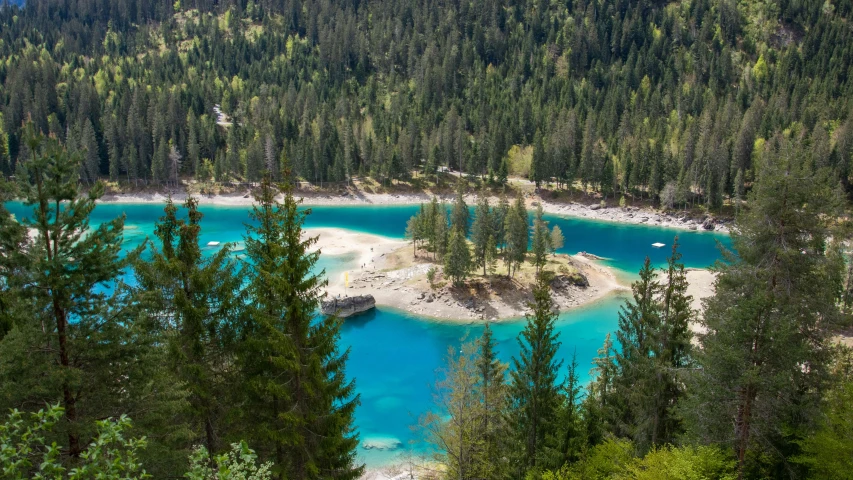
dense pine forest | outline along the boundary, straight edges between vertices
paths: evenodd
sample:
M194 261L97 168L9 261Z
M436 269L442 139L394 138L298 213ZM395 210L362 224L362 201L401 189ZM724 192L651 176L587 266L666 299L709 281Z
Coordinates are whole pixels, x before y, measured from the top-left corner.
M847 188L853 142L850 71L853 42L849 21L853 4L846 0L639 2L617 1L516 2L302 1L175 2L146 0L78 1L36 0L22 10L12 6L0 10L0 72L3 148L0 169L10 175L27 155L20 131L26 118L86 157L80 172L84 183L107 177L134 185L167 184L189 177L215 182L257 181L266 169L279 179L282 160L288 159L298 177L311 182L343 181L364 174L386 183L446 167L502 183L509 174L602 192L657 198L662 194L667 205L702 202L712 207L743 196L762 163L782 149L803 150L813 168L830 167Z
M417 427L436 454L419 465L420 477L481 479L850 478L853 462L853 355L836 341L850 327L853 292L848 213L853 159L853 0L698 0L679 2L611 0L520 1L302 0L29 0L24 8L2 2L0 21L0 201L24 200L36 213L25 221L0 208L0 478L356 479L365 470L356 457L357 381L346 374L347 351L338 345L342 320L316 314L325 281L314 269L319 255L301 234L305 214L292 190L296 180L321 185L365 176L389 186L451 169L494 187L520 176L556 192L581 190L606 198L635 197L671 207L737 208L732 248L717 267L716 293L694 312L676 242L666 268L658 270L647 261L619 315L618 331L601 346L589 385L580 384L578 371L590 367L556 358L555 315L544 264L547 243L573 232L548 233L538 211L531 250L527 213L521 200L492 209L486 200L473 211L430 205L410 225L411 238L442 257L454 282L501 259L510 271L527 261L535 264L539 278L517 358L500 363L490 332L450 353L436 381L437 411L424 413ZM245 238L245 261L234 258L231 244L206 257L198 240L205 222L192 196L182 206L168 202L151 241L124 256L122 217L91 229L88 218L106 189L164 188L192 180L208 185L254 182L254 205Z

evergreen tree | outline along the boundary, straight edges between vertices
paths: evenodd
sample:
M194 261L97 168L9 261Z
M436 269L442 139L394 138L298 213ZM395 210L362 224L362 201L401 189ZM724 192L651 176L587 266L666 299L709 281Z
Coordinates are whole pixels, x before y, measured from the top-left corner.
M477 388L482 406L482 416L478 433L481 444L478 455L478 470L481 478L491 479L500 477L503 470L504 461L501 454L503 422L503 414L505 409L506 395L505 375L507 366L498 360L496 346L489 323L486 323L483 333L478 341L476 364L479 376Z
M605 337L602 347L597 351L597 355L593 360L593 368L590 372L592 379L582 406L584 424L587 441L590 445L597 445L603 440L606 433L615 430L613 421L619 402L616 393L615 381L618 374L618 366L616 362L616 356L610 332Z
M648 450L652 445L654 416L652 400L659 386L660 379L656 377L654 354L658 353L655 344L661 325L660 306L656 298L659 288L650 260L647 256L639 275L640 279L632 284L633 297L621 307L616 335L622 350L615 355L619 373L614 382L618 390L616 394L624 403L622 411L617 411L613 422L620 426L621 433L631 436L642 450Z
M544 213L540 204L536 211L533 223L532 248L533 257L532 262L535 265L537 273L541 273L542 269L547 264L547 253L552 250L551 240L551 236L547 226L547 222L543 219Z
M529 176L530 180L534 182L536 188L539 189L542 182L549 177L547 170L547 157L541 133L537 131L534 142L533 153L530 172Z
M495 234L494 229L495 223L488 199L484 194L478 200L477 206L475 210L475 217L472 226L472 240L474 252L474 265L483 267L483 275L486 276L488 267L490 263L496 256Z
M218 452L221 447L225 420L228 415L229 386L234 383L233 361L238 319L242 306L239 295L241 279L237 272L237 264L231 260L232 248L226 245L209 258L203 258L199 241L201 213L197 210L198 201L190 195L184 204L188 220L177 219L177 210L170 197L164 210L165 214L155 226L155 234L161 242L161 249L152 248L150 260L136 262L135 269L141 291L155 296L149 307L153 312L159 312L168 343L169 366L188 393L188 416L194 438L193 444L202 443L209 452Z
M466 240L460 231L455 229L451 231L448 246L448 250L444 260L444 272L447 277L450 278L455 286L461 285L469 275L472 265L470 251Z
M452 208L451 221L451 229L454 231L459 231L463 237L468 237L469 215L468 207L464 199L462 183L460 181L457 191L456 197Z
M703 442L729 445L735 450L740 478L761 468L769 469L769 476L788 476L784 455L792 450L789 442L814 418L816 406L826 385L828 350L824 347L832 327L839 319L838 300L844 263L830 242L838 209L838 197L825 169L814 173L797 149L782 139L767 158L749 198L750 208L739 217L732 234L734 252L725 252L727 263L720 264L715 296L708 300L700 324L708 333L699 336L698 363L702 366L701 374L694 375L688 389L691 394L684 410L690 436Z
M519 357L513 357L508 392L509 403L506 424L512 427L508 435L514 440L513 447L518 458L515 466L520 470L513 476L521 478L526 470L540 466L547 439L554 438L556 424L554 423L560 404L559 388L557 384L557 373L563 362L555 358L559 347L558 334L554 332L554 323L556 319L548 281L540 277L534 290L534 299L530 306L532 313L527 316L527 324L518 339L520 350Z
M443 260L445 255L448 251L451 232L448 225L448 217L446 208L442 205L438 205L434 210L433 219L433 250L436 256L439 260Z
M527 253L529 240L529 233L527 213L522 198L518 196L514 204L510 209L505 217L504 224L506 243L504 254L504 259L507 266L508 274L512 278L514 269L517 269L520 264L524 262Z
M0 395L6 407L40 408L59 399L64 412L56 440L63 454L76 461L93 434L91 427L93 420L123 413L158 411L157 396L147 387L162 388L150 370L151 337L134 317L133 302L120 280L122 273L139 251L133 251L123 258L119 256L122 242L123 218L106 221L90 230L90 217L104 191L102 184L96 183L85 196L80 196L77 181L83 156L69 154L56 139L37 134L30 123L25 140L31 159L19 164L18 191L27 206L33 207L33 217L16 220L22 227L34 233L28 238L20 237L21 228L11 225L8 216L3 221L4 233L11 233L13 238L4 238L0 255L6 262L0 282L23 294L17 306L27 308L27 313L0 342ZM98 287L109 284L116 290L110 295Z
M245 436L266 455L274 459L279 477L309 479L329 478L350 479L359 478L364 467L355 465L355 449L359 440L352 427L354 410L360 399L354 392L354 382L346 379L345 368L348 353L337 350L342 321L335 316L315 319L323 284L322 273L312 273L320 252L312 252L317 237L302 238L302 223L310 211L300 211L289 182L276 188L266 175L255 195L255 205L250 215L255 224L247 226L246 242L248 282L245 294L250 306L243 329L246 339L239 357L248 398L244 411ZM278 191L284 192L283 204L275 200Z
M556 422L558 426L555 430L555 438L551 439L547 449L549 466L557 470L564 465L571 464L578 461L585 445L586 437L583 433L581 411L581 396L582 388L577 370L579 366L574 352L569 364L566 378L562 386L561 399Z

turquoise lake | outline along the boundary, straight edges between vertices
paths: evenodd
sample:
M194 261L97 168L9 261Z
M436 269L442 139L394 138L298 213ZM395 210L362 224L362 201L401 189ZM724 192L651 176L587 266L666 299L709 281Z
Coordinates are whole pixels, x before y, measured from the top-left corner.
M372 312L346 320L342 335L342 348L350 348L348 375L355 378L362 403L356 414L356 423L362 439L389 438L400 440L402 447L394 451L359 450L361 459L372 466L394 461L407 449L421 451L425 448L415 428L418 418L432 407L432 384L449 348L458 350L462 337L477 338L483 327L478 325L463 325L435 321L387 308L379 308ZM729 236L723 234L685 231L642 225L628 225L549 215L545 219L561 227L566 239L562 253L589 252L608 259L605 263L613 267L622 278L633 279L647 255L657 266L665 263L674 236L678 234L684 263L689 267L707 267L720 258L717 243L730 246ZM561 314L557 326L561 342L560 355L567 360L576 352L583 380L588 379L590 364L607 333L616 330L619 306L625 297L612 296L590 305ZM402 238L407 219L418 211L418 205L401 206L316 206L307 218L306 227L335 227L396 238ZM92 225L126 214L125 248L133 248L152 235L154 223L162 214L162 204L100 204L93 213ZM202 242L241 242L249 207L202 206ZM502 359L507 362L519 350L516 339L524 324L523 320L494 324L493 328ZM330 274L351 268L351 257L321 257L320 266ZM10 203L6 207L19 217L27 216L29 210L20 203ZM650 245L656 242L666 243L667 247L658 249Z

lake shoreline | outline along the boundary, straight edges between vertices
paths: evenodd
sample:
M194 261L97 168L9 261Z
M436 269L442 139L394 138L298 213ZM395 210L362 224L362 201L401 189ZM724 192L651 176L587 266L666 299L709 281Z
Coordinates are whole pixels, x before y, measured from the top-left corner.
M667 213L636 207L603 207L599 204L589 205L576 202L556 202L543 199L538 196L529 195L524 198L528 208L533 209L539 204L547 214L630 225L646 225L687 231L729 233L729 223L717 221L710 217L700 218L691 218L682 212ZM315 206L379 206L416 205L429 202L434 196L424 193L415 193L381 194L359 191L355 193L347 192L341 195L332 195L327 193L301 192L295 192L306 207ZM254 201L249 192L232 194L196 195L200 205L243 207L250 207ZM132 193L128 194L105 194L98 203L125 204L165 203L169 196L161 193ZM182 202L188 197L184 191L170 195L174 202ZM451 203L454 199L453 195L436 195L443 203ZM475 205L477 199L476 195L465 195L466 202L471 206ZM499 198L492 196L489 201L494 205L498 204Z

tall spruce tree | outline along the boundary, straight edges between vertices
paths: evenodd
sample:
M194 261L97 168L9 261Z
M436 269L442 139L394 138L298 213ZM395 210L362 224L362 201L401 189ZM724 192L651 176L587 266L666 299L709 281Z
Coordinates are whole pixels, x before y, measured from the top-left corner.
M513 439L513 448L517 456L515 478L523 478L525 470L542 467L545 446L548 439L554 438L556 426L554 422L561 402L557 377L562 362L556 356L560 343L558 339L559 334L554 332L554 324L557 316L554 312L554 304L551 297L549 281L540 277L534 290L534 299L530 306L532 313L527 316L527 324L518 339L520 350L519 357L513 357L508 390L508 412L506 423L511 428L507 436Z
M700 346L696 354L701 370L691 377L689 402L685 403L684 414L688 421L690 438L703 442L727 445L735 450L740 478L753 474L780 478L791 476L790 464L784 459L793 449L790 443L815 416L820 398L826 384L828 356L827 339L839 317L838 299L841 288L843 261L831 242L840 200L826 169L812 171L803 152L788 139L776 139L749 197L748 207L738 218L732 233L733 251L724 251L726 263L719 264L715 295L708 300L700 325L708 332L699 336Z
M472 235L474 265L483 267L483 275L487 276L487 271L490 261L496 257L496 247L494 239L495 235L494 228L495 224L487 196L481 194L475 212L475 217L472 226Z
M586 439L582 423L581 399L582 387L578 373L578 365L576 352L574 352L568 367L567 375L561 388L561 401L556 419L557 427L555 431L555 438L550 439L546 448L548 466L556 470L567 464L574 463L579 459L585 445Z
M656 297L659 291L659 284L649 258L647 256L639 274L640 279L632 284L633 299L627 300L620 310L616 337L621 347L616 356L618 374L615 380L616 393L622 403L621 408L615 412L616 417L612 419L620 434L629 436L637 442L641 449L646 450L650 447L651 427L653 413L651 400L658 387L653 356L657 351L655 343L658 337L660 328L660 306Z
M231 259L232 247L229 243L209 257L203 257L199 240L202 213L198 211L198 200L190 196L184 203L187 220L177 218L178 209L169 197L164 210L165 214L155 226L155 235L160 239L160 248L152 247L150 260L136 262L135 269L140 289L155 297L149 307L153 313L158 312L168 346L169 367L187 392L187 414L192 436L192 445L203 444L208 452L219 452L223 444L221 440L226 435L224 423L229 414L229 387L235 383L234 355L239 319L243 305L239 293L242 280L237 271L237 263Z
M673 242L672 252L662 273L664 281L659 294L659 308L660 322L654 345L655 379L656 390L652 399L653 410L649 441L650 445L659 445L671 443L683 432L681 419L676 410L686 393L683 379L685 375L694 364L692 346L693 335L690 326L696 315L691 306L692 296L688 295L687 277L684 265L680 262L682 255L678 250L679 246L677 235Z
M506 245L504 253L504 259L507 266L508 274L511 278L515 270L524 262L528 250L529 236L528 219L527 212L521 197L517 197L516 200L505 216L504 227L505 231Z
M551 248L551 235L548 229L547 222L543 219L544 213L541 204L537 208L533 222L532 249L533 256L532 261L536 268L536 272L540 273L542 269L547 264L547 255Z
M470 272L472 266L470 250L467 241L460 230L454 229L451 232L448 244L448 250L444 260L444 273L446 277L450 278L455 286L461 285L467 278Z
M479 375L477 389L482 406L482 416L478 433L480 441L480 450L478 454L478 470L480 478L491 479L500 478L505 469L505 462L501 452L503 424L503 415L506 403L506 387L505 380L507 365L501 362L497 357L496 345L490 325L487 322L478 343L476 364Z
M248 283L245 294L250 307L244 325L245 343L239 358L249 399L243 409L246 438L262 452L275 460L277 473L280 479L354 479L361 475L364 466L355 465L355 450L359 440L353 426L353 413L360 400L354 393L355 383L346 378L345 368L348 352L339 352L338 345L342 321L335 316L315 318L323 286L322 273L312 272L320 253L312 250L316 237L302 238L302 224L310 211L300 211L290 183L275 187L266 175L255 195L255 204L250 215L255 224L247 225L246 243ZM275 199L280 190L285 195L282 204Z
M467 237L469 228L469 210L464 198L463 184L460 180L452 209L451 218L451 229L455 231L459 231L463 237Z

